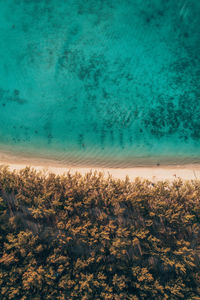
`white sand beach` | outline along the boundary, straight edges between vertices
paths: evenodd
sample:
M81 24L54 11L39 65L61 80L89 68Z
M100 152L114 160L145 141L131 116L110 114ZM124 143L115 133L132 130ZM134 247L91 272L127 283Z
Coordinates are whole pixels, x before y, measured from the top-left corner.
M97 170L95 171L102 172L106 176L111 175L115 178L120 179L125 179L127 175L131 181L138 177L155 181L162 180L173 180L176 178L180 178L184 180L191 180L200 179L200 164L172 165L147 166L126 168L115 168L93 167L82 167L66 165L62 165L55 161L40 158L24 157L17 156L11 155L0 151L0 166L9 166L9 170L19 170L24 168L27 166L31 167L39 171L43 170L47 172L58 174L63 174L69 171L73 174L76 172L79 172L84 175L88 172Z

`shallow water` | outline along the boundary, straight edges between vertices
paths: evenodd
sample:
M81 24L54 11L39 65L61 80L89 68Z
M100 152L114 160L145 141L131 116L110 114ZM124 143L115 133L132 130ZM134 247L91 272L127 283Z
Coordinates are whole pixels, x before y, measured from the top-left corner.
M170 161L174 163L200 162L200 9L200 2L195 0L164 1L158 0L109 1L95 0L84 1L80 0L63 1L59 0L0 0L0 37L1 41L0 54L0 150L7 149L17 153L53 157L61 162L88 163L124 165L128 166L138 162L142 164Z

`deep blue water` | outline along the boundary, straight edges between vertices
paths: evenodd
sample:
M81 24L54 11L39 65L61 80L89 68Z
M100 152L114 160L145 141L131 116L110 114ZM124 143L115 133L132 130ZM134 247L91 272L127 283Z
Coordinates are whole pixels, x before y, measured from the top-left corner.
M14 153L29 154L55 158L62 162L86 163L110 165L123 165L130 166L138 162L142 164L172 161L173 163L200 162L200 1L194 0L122 0L90 0L86 1L78 0L0 0L0 150L8 149Z

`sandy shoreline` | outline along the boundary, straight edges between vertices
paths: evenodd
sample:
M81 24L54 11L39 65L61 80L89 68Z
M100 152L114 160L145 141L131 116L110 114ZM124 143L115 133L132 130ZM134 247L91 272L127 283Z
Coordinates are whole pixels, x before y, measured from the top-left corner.
M38 158L26 157L10 155L9 153L0 152L0 166L7 165L10 170L19 170L27 166L33 167L35 169L39 171L43 170L47 172L51 172L57 174L63 174L69 171L72 173L79 172L83 175L88 172L97 170L98 172L102 172L106 177L110 174L115 178L124 179L127 175L132 181L137 177L148 179L155 181L160 180L173 180L176 178L181 178L184 180L196 179L200 179L200 164L173 165L153 166L145 166L139 167L137 166L129 168L111 168L103 167L71 166L67 164L63 165L53 160Z

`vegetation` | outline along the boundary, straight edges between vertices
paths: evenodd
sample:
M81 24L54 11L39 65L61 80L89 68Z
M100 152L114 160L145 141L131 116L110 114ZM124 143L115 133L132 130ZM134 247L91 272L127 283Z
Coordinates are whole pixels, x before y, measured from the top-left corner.
M153 183L149 181L136 179L135 182L116 180L111 177L105 179L101 173L89 173L83 177L79 174L60 176L53 174L40 173L27 167L19 172L11 172L6 168L0 168L0 299L132 299L200 299L200 196L200 181L183 182L178 179L172 183L164 182Z

